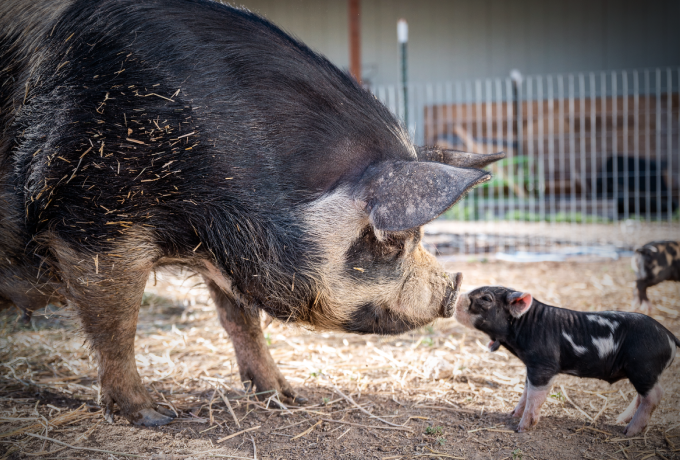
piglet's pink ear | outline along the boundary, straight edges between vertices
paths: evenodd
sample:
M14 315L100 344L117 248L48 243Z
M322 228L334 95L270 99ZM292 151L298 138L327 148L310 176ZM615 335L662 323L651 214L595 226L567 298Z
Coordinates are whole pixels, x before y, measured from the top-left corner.
M509 308L510 313L515 317L518 318L525 314L531 306L533 301L532 295L530 293L522 292L514 292L508 296Z

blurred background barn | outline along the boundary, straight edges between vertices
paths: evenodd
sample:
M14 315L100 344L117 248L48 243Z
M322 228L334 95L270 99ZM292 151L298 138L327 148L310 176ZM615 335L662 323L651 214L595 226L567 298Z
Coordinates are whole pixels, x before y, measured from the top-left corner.
M640 1L440 0L405 1L369 0L244 0L242 5L267 17L352 74L403 120L415 142L483 153L504 150L509 158L493 166L494 180L477 189L428 229L426 242L441 255L483 253L516 254L520 251L551 252L557 259L574 254L626 253L642 240L678 237L680 190L680 120L679 116L680 56L680 3L673 0ZM397 23L401 18L408 23L407 44L397 41Z

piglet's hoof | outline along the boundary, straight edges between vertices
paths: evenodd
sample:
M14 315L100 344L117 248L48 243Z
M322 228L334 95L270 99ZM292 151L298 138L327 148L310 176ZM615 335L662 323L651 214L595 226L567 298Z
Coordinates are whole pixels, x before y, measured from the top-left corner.
M135 425L140 426L155 427L165 425L169 423L173 420L173 417L163 415L155 410L150 408L142 409L128 418Z

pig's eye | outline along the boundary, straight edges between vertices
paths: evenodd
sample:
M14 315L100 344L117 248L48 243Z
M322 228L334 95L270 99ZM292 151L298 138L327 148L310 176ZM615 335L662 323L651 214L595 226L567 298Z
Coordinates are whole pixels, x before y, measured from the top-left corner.
M486 294L480 298L481 301L486 302L492 302L493 299L492 298L489 294Z
M385 252L396 256L400 255L404 249L405 243L404 239L400 238L390 237L385 239L384 246Z

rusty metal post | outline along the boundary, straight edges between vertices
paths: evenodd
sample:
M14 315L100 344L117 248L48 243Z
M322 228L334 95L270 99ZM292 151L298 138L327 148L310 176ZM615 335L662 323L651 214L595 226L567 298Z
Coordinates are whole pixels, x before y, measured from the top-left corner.
M361 53L360 30L360 0L348 0L349 22L349 43L350 47L349 51L350 63L350 72L355 79L361 84Z

